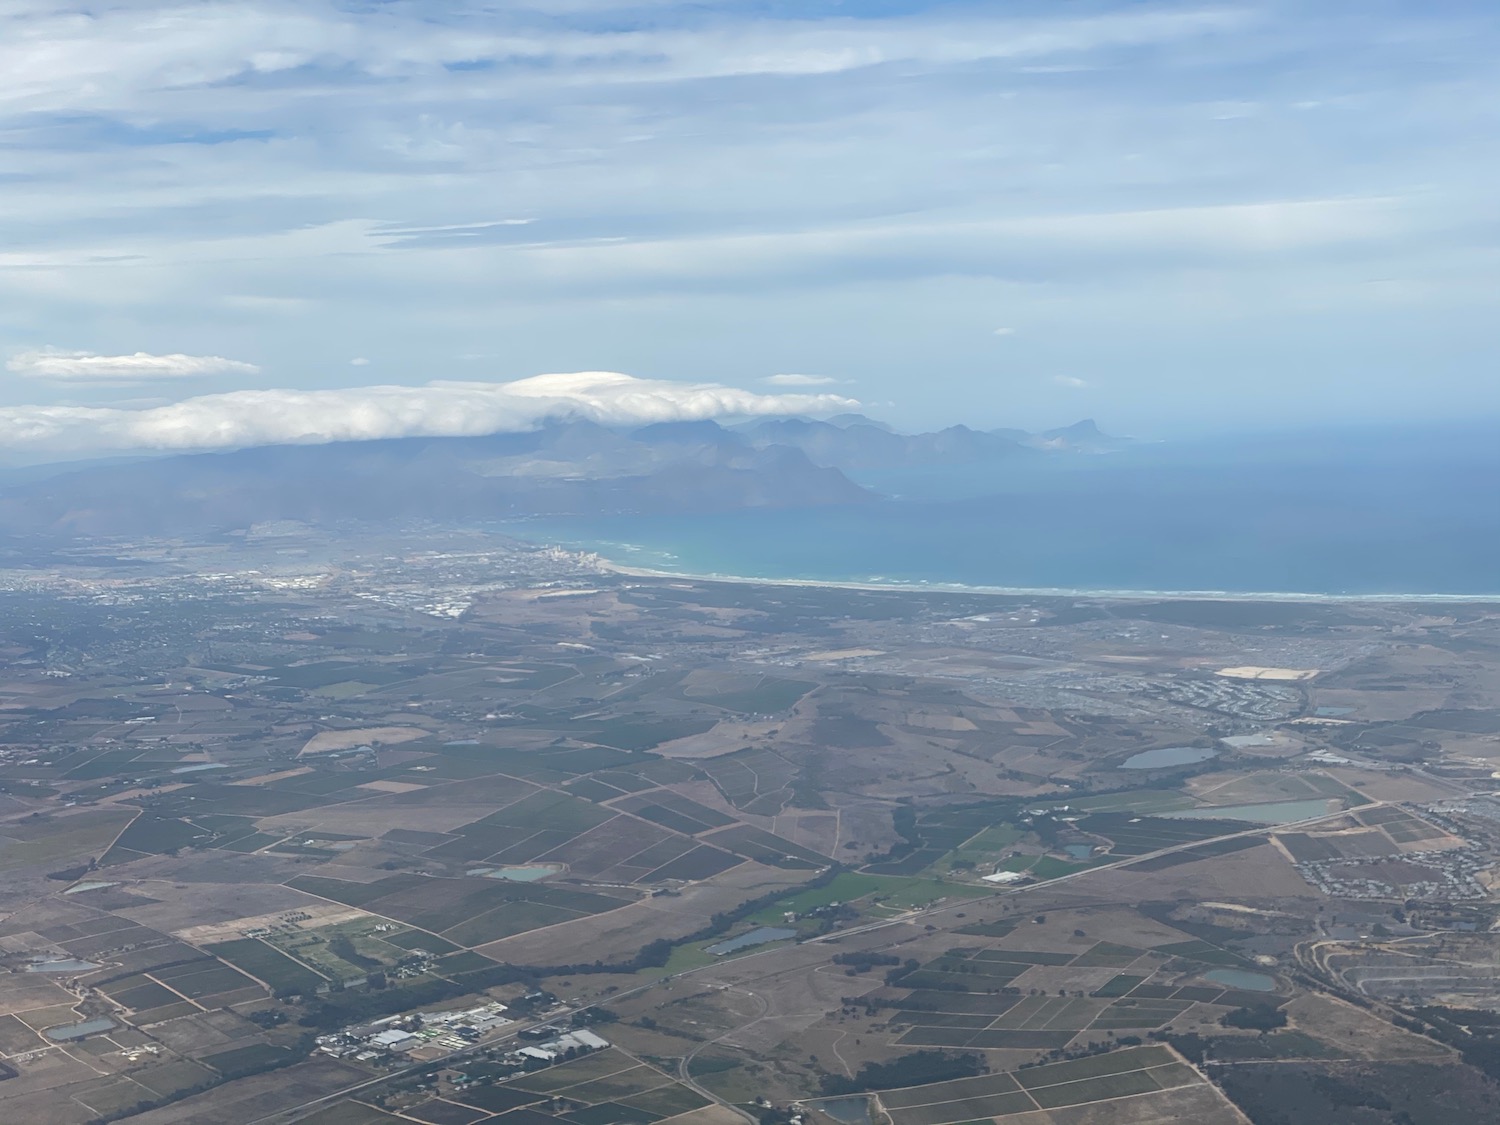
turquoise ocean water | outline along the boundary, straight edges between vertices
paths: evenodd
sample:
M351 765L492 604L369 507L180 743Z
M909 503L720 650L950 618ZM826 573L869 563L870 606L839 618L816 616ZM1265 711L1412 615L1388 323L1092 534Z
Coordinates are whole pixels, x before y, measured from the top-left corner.
M1066 590L1387 595L1500 595L1500 425L1443 430L1318 432L1210 443L1141 445L1118 454L1029 456L983 468L851 474L883 499L849 507L766 509L704 515L621 515L525 522L512 529L525 538L593 549L620 565L693 574L767 579Z

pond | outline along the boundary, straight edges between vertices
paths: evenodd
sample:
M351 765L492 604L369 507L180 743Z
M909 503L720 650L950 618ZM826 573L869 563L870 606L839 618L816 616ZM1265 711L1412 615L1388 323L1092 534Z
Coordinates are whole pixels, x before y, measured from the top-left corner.
M502 879L510 881L529 882L537 881L561 871L562 866L554 864L537 864L531 865L499 868L489 873L487 877Z
M1260 824L1280 824L1309 819L1327 814L1336 806L1336 799L1315 799L1231 806L1199 807L1187 810L1154 814L1169 818L1214 819L1236 820Z
M794 938L797 934L797 930L777 927L761 927L738 936L706 947L707 952L716 956L720 956L754 946Z
M66 1042L81 1039L93 1034L97 1034L111 1030L117 1026L114 1020L104 1017L97 1017L82 1022L47 1029L44 1033L47 1038L57 1042Z
M1211 748L1181 746L1159 748L1138 753L1125 760L1119 768L1126 769L1157 769L1197 763L1213 758L1218 754L1217 749Z
M95 880L79 883L65 890L63 895L70 895L93 890L105 889L120 885L116 882Z
M1094 850L1094 846L1086 844L1073 844L1066 845L1064 849L1069 856L1075 859L1084 860L1092 857Z
M534 882L556 874L563 870L562 866L557 864L535 864L531 865L496 868L477 868L466 871L466 875L521 882Z
M1275 979L1266 974L1236 969L1216 969L1204 974L1205 979L1236 989L1261 992L1273 992L1276 987Z
M74 958L58 958L54 959L39 959L26 966L25 973L62 973L66 972L79 973L91 971L100 968L100 965Z

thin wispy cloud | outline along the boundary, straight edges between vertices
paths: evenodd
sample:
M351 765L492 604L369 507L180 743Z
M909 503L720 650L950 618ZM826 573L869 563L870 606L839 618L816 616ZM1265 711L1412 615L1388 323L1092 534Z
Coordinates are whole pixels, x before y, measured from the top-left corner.
M16 0L0 7L0 124L7 142L0 206L0 355L85 340L99 357L130 356L145 339L187 356L253 356L277 385L332 390L351 377L349 355L378 355L382 378L417 385L450 375L451 356L482 355L496 377L563 367L625 367L648 374L747 383L766 371L850 371L872 398L895 400L923 423L1055 424L1056 393L1045 378L1012 379L1004 400L984 393L993 363L1112 372L1100 411L1137 411L1122 426L1173 411L1235 418L1301 404L1402 414L1457 402L1500 407L1500 390L1472 379L1500 283L1489 182L1500 167L1496 24L1474 4L1380 8L1223 0L1053 6L910 2L851 14L849 5L698 4L683 0L348 5L329 0L141 0L133 4ZM90 395L88 379L0 379L0 403Z
M257 375L261 369L254 364L217 356L174 354L155 355L143 352L121 355L98 355L87 352L48 348L18 353L7 361L7 371L26 378L62 382L99 383L136 383L161 380L177 380L229 375Z

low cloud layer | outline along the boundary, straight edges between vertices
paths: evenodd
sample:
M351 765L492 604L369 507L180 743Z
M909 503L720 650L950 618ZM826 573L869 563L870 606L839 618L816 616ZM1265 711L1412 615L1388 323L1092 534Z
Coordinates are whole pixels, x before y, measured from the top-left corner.
M143 352L112 356L49 348L18 353L7 362L7 369L14 374L29 378L61 382L100 383L134 383L225 375L255 375L260 370L256 365L218 356L199 356L180 354L155 355Z
M770 375L763 380L768 384L780 387L805 387L824 386L836 384L840 381L832 377L792 373Z
M281 389L251 390L193 397L171 405L132 409L67 406L28 406L0 408L0 446L19 453L71 455L143 450L168 451L212 450L276 444L309 444L422 436L473 436L529 430L550 421L574 418L610 425L638 425L731 416L837 412L859 406L854 400L831 394L764 395L718 384L692 384L642 379L610 371L542 375L510 383L436 382L421 386L378 386L312 391Z

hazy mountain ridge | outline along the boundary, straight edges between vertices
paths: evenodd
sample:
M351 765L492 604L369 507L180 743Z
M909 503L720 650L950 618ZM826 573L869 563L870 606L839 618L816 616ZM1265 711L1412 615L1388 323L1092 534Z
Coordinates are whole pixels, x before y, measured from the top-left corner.
M27 473L0 482L0 528L13 533L161 534L210 529L231 530L278 519L320 524L349 520L367 522L419 519L459 522L513 517L631 513L697 513L763 507L811 507L871 503L879 496L845 477L844 469L994 462L1066 448L1099 434L1091 422L1042 435L1013 436L956 426L930 434L902 435L860 416L844 416L840 424L792 418L761 421L730 429L713 422L662 423L625 431L576 420L529 432L474 438L417 438L295 446L278 446L76 466L47 477Z

